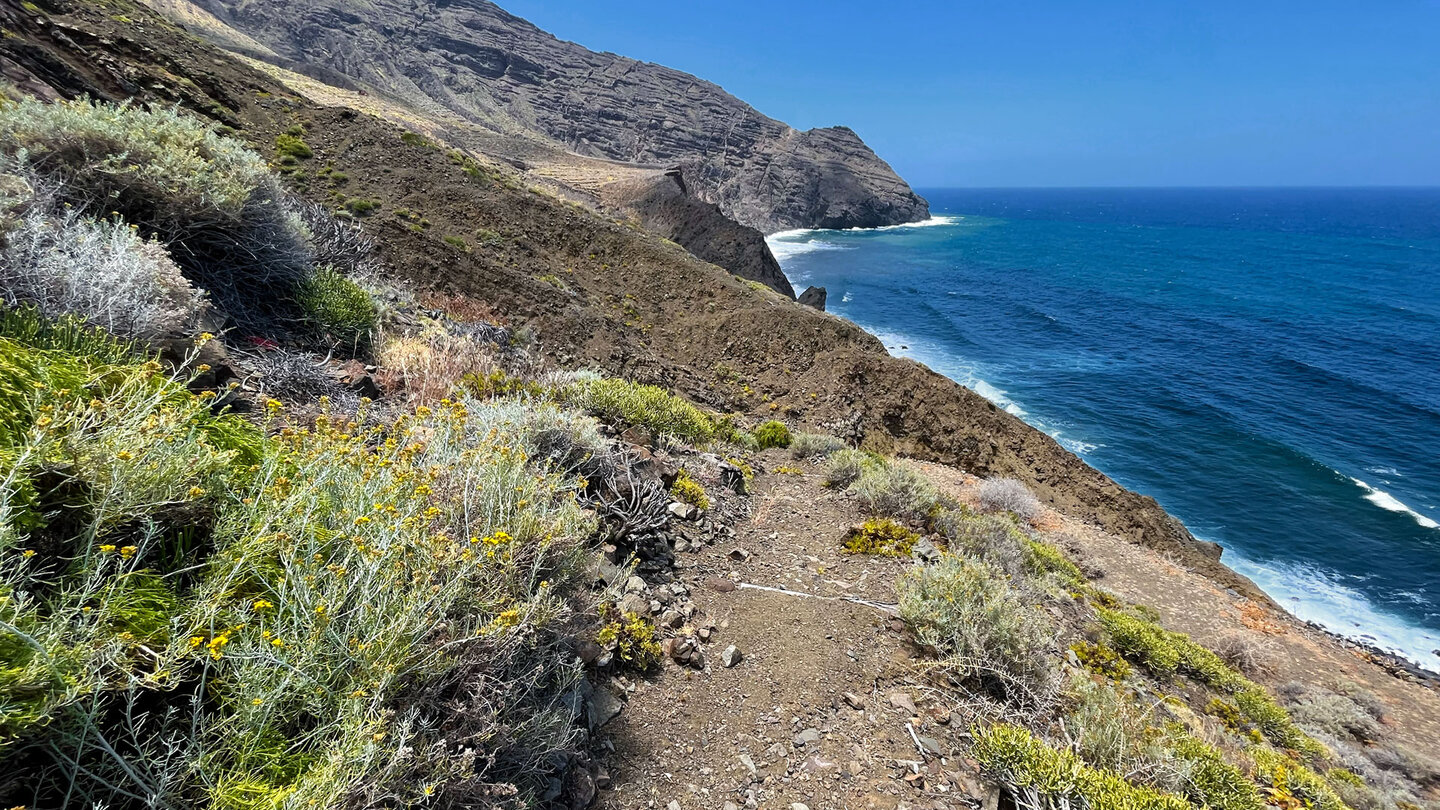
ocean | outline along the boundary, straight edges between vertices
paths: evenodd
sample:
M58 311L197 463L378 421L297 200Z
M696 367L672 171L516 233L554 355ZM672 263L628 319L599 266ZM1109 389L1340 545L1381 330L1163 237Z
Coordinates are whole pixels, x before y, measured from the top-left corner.
M1440 672L1440 189L1182 189L924 190L935 216L925 223L868 231L794 231L771 236L771 246L797 291L811 284L828 287L829 309L878 335L893 354L914 358L988 397L1131 489L1153 496L1197 536L1225 546L1224 560L1301 618L1401 655Z

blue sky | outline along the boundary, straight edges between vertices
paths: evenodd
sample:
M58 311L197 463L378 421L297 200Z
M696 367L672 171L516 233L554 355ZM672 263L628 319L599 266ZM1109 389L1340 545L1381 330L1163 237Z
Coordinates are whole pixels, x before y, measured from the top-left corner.
M1177 2L1163 0L1044 2L733 0L700 4L690 0L499 0L503 7L562 37L590 47L672 66L717 83L771 116L801 128L842 123L852 127L915 186L1440 185L1440 0Z

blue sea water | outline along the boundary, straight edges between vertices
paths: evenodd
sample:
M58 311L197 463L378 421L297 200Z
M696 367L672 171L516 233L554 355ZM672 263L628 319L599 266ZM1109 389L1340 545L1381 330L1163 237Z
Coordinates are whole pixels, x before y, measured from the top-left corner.
M1153 496L1198 536L1224 545L1225 560L1302 618L1403 654L1428 669L1440 668L1440 190L1108 189L1100 190L928 190L935 218L926 223L869 231L800 231L774 235L770 244L797 290L811 283L829 288L829 309L880 336L892 353L912 357L965 384L1042 430L1127 487Z

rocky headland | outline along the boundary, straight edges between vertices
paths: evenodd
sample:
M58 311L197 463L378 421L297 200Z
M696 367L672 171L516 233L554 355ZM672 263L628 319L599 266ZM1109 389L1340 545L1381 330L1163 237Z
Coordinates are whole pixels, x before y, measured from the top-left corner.
M658 168L683 167L696 197L715 204L737 222L768 233L795 228L877 227L926 219L929 206L846 126L800 131L767 117L715 85L676 70L586 48L560 40L485 0L450 2L395 0L289 3L266 0L202 0L196 4L266 49L251 54L323 79L337 75L420 107L439 107L498 133L542 138L579 154Z

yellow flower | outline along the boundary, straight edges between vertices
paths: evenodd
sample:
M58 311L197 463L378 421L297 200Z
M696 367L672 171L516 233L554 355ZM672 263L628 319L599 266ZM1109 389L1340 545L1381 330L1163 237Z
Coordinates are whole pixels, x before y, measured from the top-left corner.
M203 332L196 337L194 344L197 348L209 342L215 338L214 333Z
M133 459L133 454L128 451L122 450L117 453L116 456L117 459L123 461L128 461Z
M202 497L207 493L204 489L198 486L192 486L187 493L190 498L198 498Z
M263 611L274 607L273 603L265 599L255 600L252 607L255 611Z
M137 546L125 546L120 549L120 554L123 558L128 559L135 556L138 551Z
M271 641L271 645L277 648L284 648L285 644L282 639L276 638Z
M264 700L257 698L251 700L252 706L259 706L263 705Z
M22 556L26 558L30 558L36 556L36 551L32 549L27 549L22 552Z
M264 404L268 412L274 413L279 411L283 408L283 404L277 400L271 399Z
M322 616L326 613L327 609L326 605L322 603L316 606L315 613Z
M99 546L99 551L106 554L116 552L116 546L111 544L103 544Z
M204 642L203 636L192 636L189 640L189 645L191 649L199 648Z

